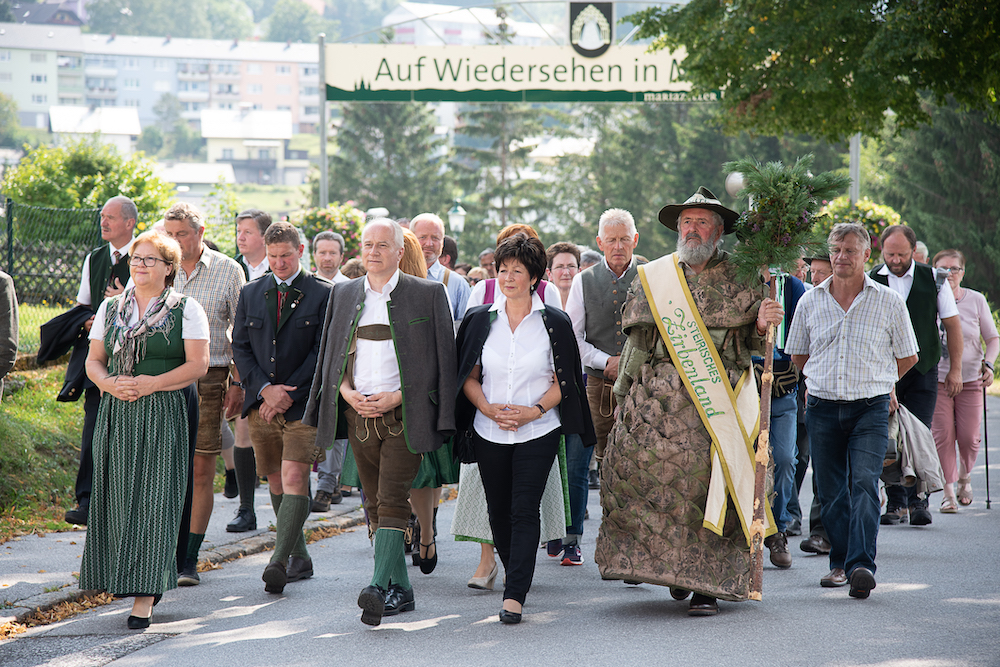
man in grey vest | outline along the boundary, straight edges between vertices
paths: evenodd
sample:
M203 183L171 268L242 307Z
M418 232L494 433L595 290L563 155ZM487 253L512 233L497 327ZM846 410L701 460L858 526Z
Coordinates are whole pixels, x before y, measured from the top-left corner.
M618 363L626 338L621 329L621 311L630 285L637 274L637 263L633 255L639 238L632 215L626 210L614 208L603 212L599 222L599 231L596 242L604 256L603 261L577 274L574 278L566 304L566 311L571 317L587 379L587 393L596 432L595 462L599 462L603 457L608 435L614 423L614 402L613 387L618 375ZM591 488L596 488L596 473L593 468Z
M880 238L883 263L871 270L870 277L900 294L905 301L919 347L919 361L896 383L896 399L930 429L935 408L939 381L951 397L962 391L962 375L963 335L954 296L947 280L937 289L933 268L918 262L913 257L917 242L915 232L905 224L886 227ZM910 525L921 526L931 524L932 520L926 497L920 497L916 485L909 487L886 485L886 512L881 518L880 525L896 525L907 520ZM937 324L939 319L947 335L947 356L953 362L945 378L938 378L937 366L942 354L939 330Z

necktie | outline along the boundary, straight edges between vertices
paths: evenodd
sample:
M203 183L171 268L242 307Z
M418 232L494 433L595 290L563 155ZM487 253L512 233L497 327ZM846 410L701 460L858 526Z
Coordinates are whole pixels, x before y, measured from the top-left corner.
M285 283L279 283L277 288L278 292L276 326L280 326L280 321L283 304L289 288L289 285Z
M114 251L113 254L113 265L117 265L121 258L121 253L118 251Z

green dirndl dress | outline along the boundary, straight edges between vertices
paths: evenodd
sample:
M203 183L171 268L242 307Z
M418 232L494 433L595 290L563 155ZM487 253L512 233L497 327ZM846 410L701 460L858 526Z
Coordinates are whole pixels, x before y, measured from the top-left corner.
M83 590L101 590L118 595L154 595L177 587L176 546L187 483L188 453L188 421L187 404L182 390L152 393L133 402L122 401L105 392L101 399L93 441L94 477L85 545L78 586ZM146 339L146 354L135 364L133 375L159 375L181 366L185 362L181 327L185 298ZM108 304L104 343L109 357L109 373L118 374L111 344L117 300Z

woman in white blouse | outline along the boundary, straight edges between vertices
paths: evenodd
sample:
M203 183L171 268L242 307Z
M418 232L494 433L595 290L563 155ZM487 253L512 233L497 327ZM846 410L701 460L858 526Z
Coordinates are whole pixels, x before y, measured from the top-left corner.
M539 240L519 233L502 242L496 251L497 293L495 302L468 310L458 336L460 385L462 390L455 413L459 435L471 439L484 485L494 541L507 575L500 621L517 624L533 575L540 530L539 507L546 481L563 433L580 433L586 446L596 441L584 392L579 355L570 319L560 309L545 305L534 291L546 269L545 249Z

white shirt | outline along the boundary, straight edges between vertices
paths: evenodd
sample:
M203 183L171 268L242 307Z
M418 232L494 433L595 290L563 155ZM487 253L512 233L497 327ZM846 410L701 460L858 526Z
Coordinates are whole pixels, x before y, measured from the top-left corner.
M895 360L917 355L918 346L906 306L898 293L876 282L865 273L864 286L846 312L828 290L833 280L829 278L804 294L798 303L784 349L787 355L809 355L804 370L809 393L819 398L836 401L854 401L889 394L898 379L898 368Z
M375 341L358 338L354 369L354 386L357 391L367 396L382 392L396 391L401 389L399 367L393 340ZM386 285L378 292L371 287L368 276L364 278L365 297L362 311L358 326L377 324L389 324L388 304L391 300L391 293L398 284L401 272L397 269Z
M201 305L193 298L187 298L183 309L182 340L210 340L208 319ZM106 310L109 302L105 300L101 304L96 312L95 317L89 336L89 340L102 340L105 333ZM133 308L129 320L126 324L130 326L138 322L139 318L138 308ZM151 299L147 305L147 310L154 304L155 299Z
M301 266L295 273L286 280L279 279L276 275L272 273L276 284L280 286L280 285L284 284L290 286L299 275L302 271Z
M241 257L241 261L247 268L249 275L248 282L256 279L264 275L269 269L269 262L266 255L265 256L261 263L255 267L250 265L248 259L244 256Z
M608 359L612 356L600 350L586 340L586 316L582 280L582 270L574 276L568 297L565 310L571 319L575 336L577 340L583 366L599 370L605 369ZM634 254L623 275L635 265L636 259ZM602 263L610 272L614 273L608 264L606 258L602 258ZM628 289L629 285L625 285L624 290Z
M903 297L904 302L907 300L913 283L916 262L911 261L909 268L903 276L897 276L889 270L888 266L884 264L877 273L888 277L888 286ZM958 315L958 310L950 284L946 280L937 293L937 308L939 318L943 319Z
M341 272L339 268L338 268L337 272L333 278L331 282L335 283L334 284L346 282L352 280L346 276Z
M77 302L84 305L92 305L93 301L90 285L90 253L88 253L83 264L81 282L77 297ZM109 242L108 247L108 252L114 266L114 252L119 252L121 258L130 253L135 237L132 237L126 245L121 248L115 248ZM131 276L124 287L129 287L133 285ZM104 298L103 294L98 297L103 301Z
M537 293L532 296L532 310L512 332L506 310L506 297L499 292L490 311L497 313L484 346L480 360L482 387L486 399L491 403L502 403L529 406L539 403L554 381L555 368L550 341L542 317L544 306ZM502 431L498 424L477 410L474 420L474 428L479 435L488 441L501 444L517 444L536 439L558 428L560 424L558 407L554 407L539 418L520 427L515 431Z
M467 304L467 309L475 306L479 306L485 304L486 286L486 280L481 280L473 286ZM545 289L544 304L563 310L560 293L554 283L549 282ZM503 292L494 284L494 301ZM538 294L537 289L535 294Z
M465 277L452 271L446 290L449 300L449 308L454 321L458 323L463 319L468 306L468 300L471 289ZM446 268L438 260L427 269L427 278L443 284Z

